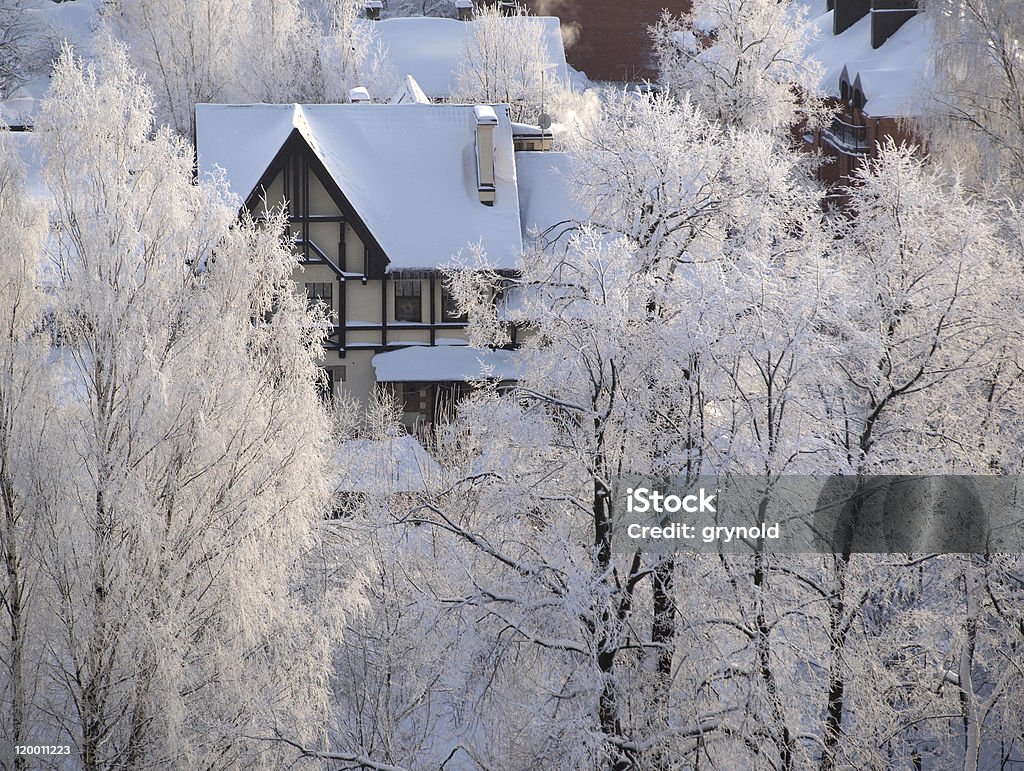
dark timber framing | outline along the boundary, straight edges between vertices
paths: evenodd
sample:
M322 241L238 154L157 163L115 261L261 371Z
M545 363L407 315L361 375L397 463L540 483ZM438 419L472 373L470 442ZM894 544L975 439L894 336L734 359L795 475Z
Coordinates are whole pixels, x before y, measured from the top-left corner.
M287 203L289 226L299 228L293 237L293 244L300 249L300 258L304 264L329 266L339 284L338 323L328 338L327 347L337 351L343 360L348 350L390 351L405 348L407 344L393 344L389 339L389 332L427 332L430 346L436 346L438 332L466 329L467 321L442 321L439 305L444 301L437 291L444 271L432 268L404 268L388 271L389 259L379 243L338 185L297 129L293 129L245 201L245 208L257 215L267 191L279 174L282 179L282 192ZM416 280L429 282L429 322L388 322L389 296L394 280ZM364 286L371 279L381 281L381 323L347 323L347 293L349 281L358 278ZM316 223L338 223L338 261L332 260L311 237L310 225ZM341 215L310 214L310 175L311 171L341 213ZM362 273L347 270L346 224L353 229L363 246ZM380 333L380 342L349 342L351 332ZM500 276L513 277L516 271L499 269Z

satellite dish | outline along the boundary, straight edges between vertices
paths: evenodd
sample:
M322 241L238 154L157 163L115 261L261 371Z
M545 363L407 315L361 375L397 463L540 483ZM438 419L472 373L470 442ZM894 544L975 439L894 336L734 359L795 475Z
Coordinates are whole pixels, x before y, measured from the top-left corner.
M550 128L552 124L551 118L546 112L541 112L538 118L538 125L542 130L546 130Z

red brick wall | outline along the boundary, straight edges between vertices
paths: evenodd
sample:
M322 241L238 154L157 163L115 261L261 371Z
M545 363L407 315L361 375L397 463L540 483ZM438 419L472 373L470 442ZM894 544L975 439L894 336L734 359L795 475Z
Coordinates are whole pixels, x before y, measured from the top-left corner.
M593 80L634 80L654 77L654 64L650 50L647 27L657 21L663 8L668 8L674 15L689 9L690 0L525 0L534 14L554 15L560 18L567 45L567 59L572 66L583 71Z

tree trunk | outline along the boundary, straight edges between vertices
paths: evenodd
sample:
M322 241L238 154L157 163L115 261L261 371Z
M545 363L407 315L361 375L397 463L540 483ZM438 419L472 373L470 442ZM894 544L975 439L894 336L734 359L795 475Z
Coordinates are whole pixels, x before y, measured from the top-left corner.
M10 626L9 633L10 657L9 671L11 679L11 744L25 744L27 719L24 674L25 632L24 603L24 577L20 558L17 527L18 512L16 496L13 483L8 473L7 443L5 437L0 478L0 490L4 511L4 542L3 546L6 578L4 589L5 604L8 612ZM28 769L26 756L17 755L14 762L16 771Z

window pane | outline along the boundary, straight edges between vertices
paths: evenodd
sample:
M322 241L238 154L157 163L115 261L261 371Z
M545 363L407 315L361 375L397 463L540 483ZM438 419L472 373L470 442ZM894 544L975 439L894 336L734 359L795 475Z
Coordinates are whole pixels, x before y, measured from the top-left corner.
M422 320L421 282L413 280L400 280L394 282L395 312L395 320L402 321L418 322Z

